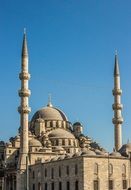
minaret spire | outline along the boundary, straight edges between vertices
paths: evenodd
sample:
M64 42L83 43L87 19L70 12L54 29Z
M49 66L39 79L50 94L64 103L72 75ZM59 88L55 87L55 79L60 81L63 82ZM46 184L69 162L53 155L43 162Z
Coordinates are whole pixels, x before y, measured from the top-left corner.
M26 29L24 28L23 42L22 47L22 57L27 56L28 56L27 42L26 35Z
M123 106L121 103L121 97L122 91L120 87L120 73L119 69L118 56L116 52L115 57L114 74L114 87L113 91L114 101L113 107L112 105L114 112L114 117L112 121L114 125L114 132L115 148L117 152L121 147L122 145L122 131L121 126L123 122L122 113L121 113Z
M29 101L30 91L28 88L28 82L30 78L30 74L28 72L28 53L27 44L26 33L24 30L23 40L22 49L21 60L22 58L21 67L21 73L19 74L19 78L21 81L21 88L19 91L19 95L21 100L20 102L20 106L18 107L18 111L20 114L20 150L18 166L18 170L19 172L17 176L18 176L17 185L17 189L22 190L26 189L25 188L25 185L24 180L23 182L25 176L26 166L28 154L28 124L29 122L28 117L29 113L31 110L28 103Z
M119 66L118 59L117 51L116 49L115 56L115 62L114 73L114 77L117 76L121 75L120 74L119 70Z

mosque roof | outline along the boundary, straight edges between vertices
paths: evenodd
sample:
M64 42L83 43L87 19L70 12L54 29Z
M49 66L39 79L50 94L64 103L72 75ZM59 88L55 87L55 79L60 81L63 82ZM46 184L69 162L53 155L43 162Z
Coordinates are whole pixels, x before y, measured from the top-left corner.
M41 147L42 145L40 141L34 138L29 141L29 146L37 147Z
M58 128L53 130L49 133L49 137L52 138L68 138L75 139L75 136L70 132L64 129L62 129Z
M52 104L48 104L47 106L42 108L36 112L32 118L32 121L35 121L40 118L44 120L52 120L56 121L54 120L64 121L68 121L67 117L66 116L61 110L57 108L52 106Z

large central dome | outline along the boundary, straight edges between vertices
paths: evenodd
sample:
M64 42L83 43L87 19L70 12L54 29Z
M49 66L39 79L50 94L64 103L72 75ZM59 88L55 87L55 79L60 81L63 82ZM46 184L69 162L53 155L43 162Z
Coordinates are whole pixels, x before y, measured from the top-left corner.
M40 118L44 120L52 120L56 121L54 120L64 121L68 121L68 120L65 114L60 110L56 108L49 104L47 106L37 111L32 118L32 121L35 121Z

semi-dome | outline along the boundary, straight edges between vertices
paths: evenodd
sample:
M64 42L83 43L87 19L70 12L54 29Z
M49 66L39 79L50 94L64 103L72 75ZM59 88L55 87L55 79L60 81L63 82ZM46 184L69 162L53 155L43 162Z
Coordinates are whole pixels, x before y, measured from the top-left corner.
M130 154L131 150L131 143L129 141L128 143L123 145L120 149L119 152L120 152L122 156L126 156L126 157Z
M131 150L131 143L130 142L125 145L127 149Z
M53 130L49 133L49 137L50 139L53 138L59 138L62 139L60 138L68 139L66 138L71 139L75 139L75 137L71 132L67 131L64 129L63 129L58 128Z
M34 138L29 141L29 146L36 147L41 147L42 145L40 141Z
M122 155L118 152L115 152L115 151L111 153L110 156L119 157Z
M68 121L67 117L66 116L62 111L57 108L53 107L52 105L48 104L47 106L37 111L32 118L32 121L35 121L40 118L44 120L52 120L56 121L54 120L64 121Z
M65 157L65 155L60 155L62 156L58 157L58 160L63 160Z
M81 123L77 121L77 122L74 123L73 126L82 126L82 124Z
M98 155L106 155L106 152L102 151L101 151L97 149L96 151L95 149L95 153Z
M81 155L82 153L83 152L80 151L76 152L73 156L73 157L77 157Z
M83 151L81 155L88 155L92 156L93 154L93 156L97 154L95 152L91 150L86 150L88 151Z
M65 155L65 158L72 158L73 156L73 154L71 152L69 155L69 153Z

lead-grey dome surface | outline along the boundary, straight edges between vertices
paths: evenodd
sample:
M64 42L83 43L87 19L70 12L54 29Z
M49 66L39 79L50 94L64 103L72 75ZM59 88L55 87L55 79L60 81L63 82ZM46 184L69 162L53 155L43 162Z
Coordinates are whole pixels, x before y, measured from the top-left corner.
M53 130L49 133L49 137L52 138L56 138L61 139L62 138L67 139L65 138L75 139L75 136L70 132L64 129L62 129L58 128Z
M56 121L54 120L64 121L68 121L68 120L65 114L60 110L54 107L48 106L45 107L37 111L32 118L32 121L35 121L40 118L44 120L52 120Z

